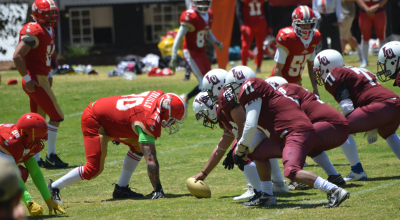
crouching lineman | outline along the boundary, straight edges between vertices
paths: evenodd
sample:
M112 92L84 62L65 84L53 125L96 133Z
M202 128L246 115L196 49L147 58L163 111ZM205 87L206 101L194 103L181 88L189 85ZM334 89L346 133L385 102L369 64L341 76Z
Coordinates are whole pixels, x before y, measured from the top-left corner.
M378 56L378 60L377 64L378 68L377 76L380 81L385 82L391 79L394 79L395 81L393 86L399 86L400 88L400 42L398 41L391 41L393 42L386 43L380 50Z
M375 75L371 73L366 69L348 66L344 66L344 60L340 53L334 50L324 50L317 55L314 61L314 69L316 79L319 85L324 85L326 90L331 94L340 105L343 113L347 119L349 126L350 134L365 132L365 136L367 137L368 143L373 143L377 141L377 134L384 138L395 155L400 159L400 137L395 133L400 124L400 100L398 95L378 83ZM342 149L351 166L352 171L344 180L351 181L362 179L367 179L367 176L363 169L359 161L356 144L346 149Z
M26 169L31 176L34 183L40 192L48 207L50 216L54 210L54 212L58 211L65 214L65 212L53 199L46 185L44 177L34 156L37 152L38 153L44 149L43 141L48 140L48 126L46 120L38 114L34 113L26 113L18 120L17 124L0 124L0 157L8 160L16 164L23 164L26 166L19 166L22 174ZM22 193L21 198L27 207L29 212L32 217L40 215L43 215L43 208L33 200L26 187L23 179L20 177L19 183Z
M325 207L328 208L337 207L349 197L350 193L334 184L322 178L310 171L302 170L307 155L314 146L316 137L315 130L311 122L296 102L276 90L269 84L263 80L254 77L255 73L248 67L237 68L236 70L230 71L226 77L225 86L227 99L229 100L232 107L242 106L246 112L246 120L241 138L238 142L238 147L234 156L237 163L243 163L250 152L249 147L255 135L257 129L262 130L268 138L280 144L279 148L273 145L265 146L263 142L255 148L252 155L254 160L264 161L271 158L277 158L282 157L282 161L284 165L284 176L293 181L299 182L319 189L327 193L329 202ZM276 196L271 193L262 192L248 202L242 204L246 206L268 206L277 205ZM268 170L258 169L260 177L260 172L268 172Z
M123 169L118 184L116 184L113 194L113 198L132 198L143 197L143 195L132 191L128 184L132 175L143 156L145 157L147 168L149 178L154 189L152 193L152 200L161 198L165 198L159 176L159 164L156 155L155 141L161 134L161 128L164 127L169 135L179 131L179 123L183 123L186 109L184 101L178 96L172 93L165 93L160 90L144 92L138 95L115 96L99 99L89 104L84 111L81 120L81 125L84 139L84 143L87 160L86 165L75 168L67 174L54 182L50 181L48 185L53 198L57 202L61 203L59 195L60 190L71 184L85 180L90 180L100 175L104 168L105 159L107 155L107 143L114 140L125 144L130 148L124 160Z

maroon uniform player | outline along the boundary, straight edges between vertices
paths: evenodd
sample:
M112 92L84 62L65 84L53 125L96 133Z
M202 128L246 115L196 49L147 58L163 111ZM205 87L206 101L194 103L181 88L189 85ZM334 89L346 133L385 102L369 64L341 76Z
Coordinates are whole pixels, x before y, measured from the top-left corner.
M384 45L380 50L378 56L378 69L377 76L380 81L385 82L391 79L395 79L394 86L400 86L400 42L398 41L393 41Z

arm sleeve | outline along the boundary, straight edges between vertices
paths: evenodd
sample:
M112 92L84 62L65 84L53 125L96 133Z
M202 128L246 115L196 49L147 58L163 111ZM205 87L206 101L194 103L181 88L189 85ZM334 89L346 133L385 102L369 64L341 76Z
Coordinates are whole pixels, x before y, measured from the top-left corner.
M140 126L135 126L135 130L139 137L139 138L138 142L141 143L149 143L154 145L155 143L155 137L150 136L145 133Z
M35 185L41 194L43 199L45 201L51 197L50 193L48 189L43 175L35 158L33 157L24 162L24 163Z
M274 61L278 63L285 64L287 56L287 52L282 48L281 47L277 47L277 49L274 57Z
M257 130L257 126L260 112L261 108L262 101L263 100L259 99L258 100L249 105L246 109L246 119L241 139L239 140L239 144L246 146L249 146Z
M218 43L218 41L215 37L212 32L212 30L209 30L207 37L207 40L213 44L214 45Z
M27 190L27 189L24 182L22 178L20 176L20 179L19 184L22 191L21 199L24 203L26 206L30 201L34 201L33 200L31 196Z
M318 10L317 3L318 0L313 0L312 3L312 9L314 12L317 19L320 19L321 17L321 16Z
M340 0L336 0L336 10L337 22L341 23L343 18L342 9L341 2Z
M173 45L172 50L171 58L176 59L177 55L177 50L178 52L179 46L181 41L188 31L190 29L187 26L181 25L175 38L174 41Z
M240 0L236 0L236 15L239 25L239 26L243 25L244 21L243 20L243 16L242 12L243 2Z

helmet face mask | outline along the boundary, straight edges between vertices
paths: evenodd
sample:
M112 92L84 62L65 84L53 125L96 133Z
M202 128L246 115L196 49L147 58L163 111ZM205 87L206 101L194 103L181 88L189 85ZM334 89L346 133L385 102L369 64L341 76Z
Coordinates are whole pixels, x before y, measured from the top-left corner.
M224 93L226 100L232 104L234 100L237 103L239 103L238 97L240 90L240 88L244 82L248 79L252 78L256 78L254 71L250 68L246 66L237 66L230 70L227 75L224 87L225 89L225 95Z
M59 8L58 8L53 0L36 0L32 5L32 15L33 19L39 23L48 27L56 27L59 20Z
M208 10L211 6L211 4L212 0L192 0L193 4L194 8L195 6L196 12L197 10L200 14L204 14L208 12Z
M317 20L317 19L313 11L307 6L299 6L293 11L292 16L292 26L297 36L304 39L308 39L313 36L313 31L316 26ZM301 27L305 25L310 25L310 27L308 28Z
M324 85L324 81L325 82L327 77L331 70L337 67L341 67L344 66L344 61L342 56L338 51L331 49L326 49L328 50L324 50L317 54L314 60L314 64L313 69L315 79L317 84L320 85Z
M195 113L196 119L197 120L201 120L199 119L203 118L203 126L208 127L212 129L214 129L216 124L219 122L217 116L216 107L213 103L209 96L208 97L207 92L200 92L196 97L193 103L193 109Z
M386 43L380 50L378 55L377 68L377 77L380 81L385 82L391 79L395 79L396 77L396 72L397 74L400 70L400 42L392 41L393 42Z
M217 104L220 93L223 91L226 78L226 76L228 72L222 69L213 69L208 72L203 78L202 83L203 91L207 92L206 96L202 96L205 105L209 105L209 103L208 98L212 100L212 103ZM207 106L210 107L212 106Z
M161 113L161 124L165 129L168 134L173 134L179 131L179 124L181 124L184 122L184 118L186 110L186 105L184 101L177 95L172 93L168 93L163 95L160 97L160 103L159 105Z

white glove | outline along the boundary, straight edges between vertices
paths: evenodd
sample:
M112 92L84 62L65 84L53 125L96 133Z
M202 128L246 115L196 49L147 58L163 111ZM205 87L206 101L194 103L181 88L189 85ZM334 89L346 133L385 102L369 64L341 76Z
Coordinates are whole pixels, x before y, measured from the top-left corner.
M222 51L223 49L223 43L222 42L218 42L217 41L216 46L218 46L218 50Z
M170 68L172 72L175 72L177 65L177 59L176 58L172 58L172 56L169 64L169 68Z
M346 116L350 114L350 113L354 111L353 101L352 103L351 99L345 99L343 100L339 103L341 107L343 115Z
M377 129L375 129L365 132L364 138L367 137L367 140L369 144L375 143L377 140L377 133L378 135Z

